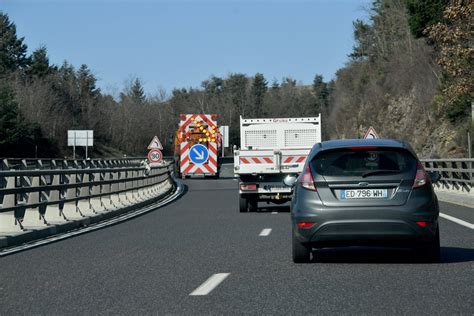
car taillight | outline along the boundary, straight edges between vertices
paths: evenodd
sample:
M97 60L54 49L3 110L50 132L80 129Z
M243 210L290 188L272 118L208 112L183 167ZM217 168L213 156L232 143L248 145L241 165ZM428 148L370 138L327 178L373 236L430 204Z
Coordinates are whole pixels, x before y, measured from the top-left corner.
M426 228L424 227L429 227L433 225L433 223L425 221L417 221L416 224L421 227Z
M309 190L316 191L316 188L314 184L314 179L311 173L311 170L309 164L307 164L305 169L303 173L300 175L299 180L299 184L304 188Z
M430 182L429 177L425 170L423 166L420 162L417 163L417 167L416 176L413 185L413 189L421 187Z
M298 228L303 229L308 229L313 227L316 223L314 222L301 222L297 223Z

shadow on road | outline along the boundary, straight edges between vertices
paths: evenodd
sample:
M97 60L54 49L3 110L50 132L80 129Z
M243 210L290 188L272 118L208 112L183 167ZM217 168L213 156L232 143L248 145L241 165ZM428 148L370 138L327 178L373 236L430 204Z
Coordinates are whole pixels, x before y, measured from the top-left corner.
M466 262L470 262L474 261L474 249L469 248L447 247L442 247L441 250L441 258L443 263L451 263Z
M404 263L425 264L429 263L417 254L416 251L410 249L359 247L349 247L347 248L334 248L317 250L313 251L313 257L312 262L329 263L383 263L387 264L396 263ZM450 247L441 247L441 264L448 263L470 262L474 260L474 249Z
M260 206L259 207L257 212L260 213L278 212L281 213L289 213L290 211L290 206L288 205L276 205L268 204L270 205Z

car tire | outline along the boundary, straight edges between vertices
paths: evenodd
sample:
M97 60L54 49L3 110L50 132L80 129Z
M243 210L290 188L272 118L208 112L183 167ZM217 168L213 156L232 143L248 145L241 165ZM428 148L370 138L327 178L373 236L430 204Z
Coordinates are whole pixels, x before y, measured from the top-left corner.
M241 195L239 195L239 209L241 213L242 213L248 212L248 208L249 202L248 204L248 199L246 198Z
M311 248L300 243L297 239L294 232L292 234L292 252L293 262L296 263L309 263L310 261L311 252Z
M422 257L421 259L425 262L435 263L439 263L441 258L440 257L440 240L439 227L437 227L435 237L430 243L426 244L425 244L420 253Z
M258 199L254 197L253 197L249 199L249 211L252 212L256 212L258 209Z
M440 226L436 227L436 233L435 237L426 250L427 251L426 256L426 258L430 261L428 262L437 263L441 261L441 247L439 235L439 227Z

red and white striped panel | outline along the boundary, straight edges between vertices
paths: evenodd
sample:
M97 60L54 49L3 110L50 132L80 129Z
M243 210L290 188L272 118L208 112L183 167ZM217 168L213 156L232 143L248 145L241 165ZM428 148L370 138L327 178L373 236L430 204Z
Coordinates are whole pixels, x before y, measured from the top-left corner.
M283 164L296 163L301 163L305 161L307 157L308 156L283 156L282 159Z
M240 163L243 164L270 164L274 163L274 161L273 157L240 157Z
M201 143L207 146L209 153L208 161L202 164L195 164L190 161L189 156L189 152L192 146L191 142L183 141L180 145L180 169L181 173L186 175L195 174L217 174L217 143L213 142ZM180 131L185 133L185 140L190 132L190 125L194 120L203 121L208 125L209 131L215 126L217 130L217 122L212 119L212 115L200 114L187 114L182 122L181 121Z

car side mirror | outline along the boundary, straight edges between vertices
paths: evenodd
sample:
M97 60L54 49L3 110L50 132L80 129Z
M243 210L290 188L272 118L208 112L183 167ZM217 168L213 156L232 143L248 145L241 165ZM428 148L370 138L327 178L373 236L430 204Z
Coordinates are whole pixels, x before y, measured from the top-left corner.
M430 179L433 184L438 182L441 178L441 175L437 172L428 172L428 174L430 178Z
M290 187L294 187L296 183L297 179L297 178L298 177L289 175L285 177L283 181L286 186Z

